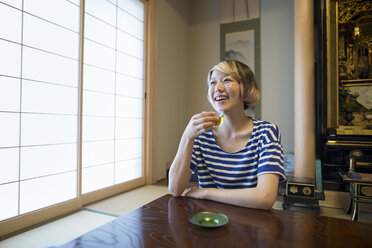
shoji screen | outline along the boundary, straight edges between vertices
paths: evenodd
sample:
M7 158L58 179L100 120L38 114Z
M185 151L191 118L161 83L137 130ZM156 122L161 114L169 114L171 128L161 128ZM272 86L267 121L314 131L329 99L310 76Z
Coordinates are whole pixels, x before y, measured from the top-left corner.
M85 0L85 11L83 93L82 171L82 194L135 179L143 176L143 104L144 98L143 94L144 42L144 6L142 2L137 0Z
M26 227L22 223L23 214L35 215L34 210L48 210L50 206L57 207L59 203L74 202L74 207L80 204L79 198L86 193L100 199L94 191L127 182L135 182L137 186L144 181L143 165L144 87L144 3L138 0L0 0L0 215L1 233L7 233L3 227L10 223L17 223L19 229ZM80 41L81 23L80 5L85 8L84 19L84 40ZM38 222L30 219L27 223L31 225ZM79 138L79 126L81 126L82 141ZM82 112L79 112L79 100L82 104ZM83 51L83 60L78 59ZM84 80L79 80L80 74ZM12 230L18 229L13 225Z
M80 21L79 12L79 1L55 0L51 1L43 0L0 0L0 143L0 220L2 220L42 208L77 197L77 176L78 106L79 30Z

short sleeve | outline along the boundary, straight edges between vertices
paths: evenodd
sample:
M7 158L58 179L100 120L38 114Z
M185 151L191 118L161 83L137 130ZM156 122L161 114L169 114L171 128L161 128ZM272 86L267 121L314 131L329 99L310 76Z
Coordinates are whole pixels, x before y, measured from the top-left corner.
M286 178L284 169L283 154L283 149L281 144L281 140L280 132L277 126L271 123L265 130L262 134L261 141L261 145L259 153L259 157L257 175L268 174L276 174L280 177L279 181L284 181Z
M195 173L197 165L198 158L200 155L200 147L198 139L195 139L193 147L192 156L191 155L190 169L193 175Z

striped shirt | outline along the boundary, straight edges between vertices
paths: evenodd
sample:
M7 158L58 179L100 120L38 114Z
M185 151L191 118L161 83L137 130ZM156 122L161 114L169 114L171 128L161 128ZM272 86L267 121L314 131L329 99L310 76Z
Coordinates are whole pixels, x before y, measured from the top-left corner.
M285 180L285 175L283 163L283 150L280 139L280 133L278 127L270 122L253 119L253 130L248 142L244 148L237 152L226 152L220 148L215 139L211 130L204 133L195 139L190 167L193 172L197 169L199 185L202 188L222 188L226 189L247 188L256 187L258 176L267 173L279 175L281 181Z

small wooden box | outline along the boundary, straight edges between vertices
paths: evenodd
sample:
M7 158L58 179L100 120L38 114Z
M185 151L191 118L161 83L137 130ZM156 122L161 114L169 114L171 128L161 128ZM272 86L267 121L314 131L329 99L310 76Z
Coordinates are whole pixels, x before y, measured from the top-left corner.
M286 196L291 197L301 198L314 199L316 198L315 193L315 187L314 180L310 178L304 178L300 177L288 176L287 179L286 192Z

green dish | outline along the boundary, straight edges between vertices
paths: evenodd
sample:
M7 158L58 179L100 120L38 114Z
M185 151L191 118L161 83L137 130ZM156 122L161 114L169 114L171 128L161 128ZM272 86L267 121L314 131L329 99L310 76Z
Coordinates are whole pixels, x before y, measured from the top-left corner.
M208 228L219 227L227 224L229 220L227 216L225 214L206 211L204 212L200 212L193 215L189 218L189 221L193 224L199 226Z

